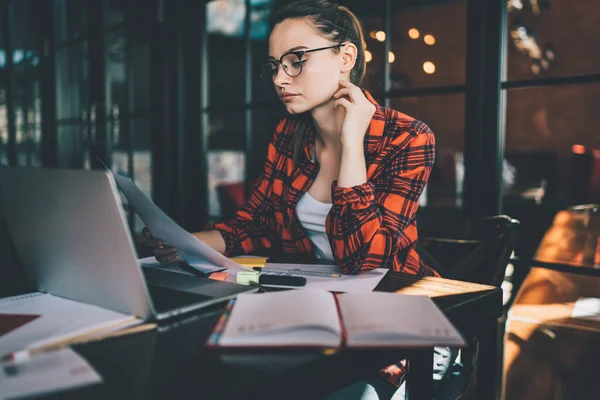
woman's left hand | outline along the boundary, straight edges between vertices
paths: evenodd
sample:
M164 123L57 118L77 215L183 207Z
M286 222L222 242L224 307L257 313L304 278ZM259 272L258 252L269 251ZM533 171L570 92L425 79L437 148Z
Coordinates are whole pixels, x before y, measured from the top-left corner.
M359 146L362 148L364 137L376 109L374 105L367 99L359 87L347 81L340 80L340 88L333 96L335 100L334 107L342 106L346 111L341 130L341 143L345 146Z

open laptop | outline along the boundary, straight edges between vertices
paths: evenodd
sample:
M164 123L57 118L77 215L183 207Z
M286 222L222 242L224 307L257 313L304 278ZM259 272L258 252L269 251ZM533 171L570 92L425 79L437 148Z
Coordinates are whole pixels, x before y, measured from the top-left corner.
M224 282L167 271L151 270L145 275L139 264L117 188L111 174L105 171L93 171L15 167L0 167L0 211L4 217L7 230L26 272L40 291L148 319L161 320L227 300L242 292L257 291L256 287Z

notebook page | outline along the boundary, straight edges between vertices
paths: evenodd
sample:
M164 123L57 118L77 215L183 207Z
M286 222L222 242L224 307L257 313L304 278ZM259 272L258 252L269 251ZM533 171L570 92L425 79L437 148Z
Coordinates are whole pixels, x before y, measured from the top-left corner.
M466 345L460 334L437 307L430 298L426 296L374 292L372 293L345 293L338 296L343 322L347 332L347 347L387 347L436 346L461 346Z
M37 317L7 332L0 337L0 357L9 352L46 345L55 341L77 336L86 333L108 328L117 324L123 328L130 325L120 325L124 324L139 324L141 320L125 314L91 305L70 300L44 293L37 292L23 295L0 299L0 315L5 317L10 315L29 316Z
M311 290L293 291L287 291L259 294L239 294L219 342L221 346L311 346L318 346L337 347L341 341L341 329L335 301L333 295L325 291Z

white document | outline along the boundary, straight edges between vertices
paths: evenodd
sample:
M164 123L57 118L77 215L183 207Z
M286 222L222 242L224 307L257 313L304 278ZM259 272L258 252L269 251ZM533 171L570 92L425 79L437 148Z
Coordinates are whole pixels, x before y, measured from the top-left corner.
M117 185L154 237L162 239L166 245L177 248L179 256L193 266L202 266L203 272L215 272L227 269L230 275L234 275L240 271L245 270L241 265L231 260L208 246L177 224L148 198L131 179L112 173Z
M0 334L0 357L9 353L25 349L34 349L61 341L79 337L83 335L99 335L108 330L113 330L117 327L122 329L139 324L143 321L130 315L70 300L44 293L38 292L29 294L0 299L0 325L15 325L5 330L5 334Z
M400 343L405 346L442 346L459 347L467 344L456 329L428 296L420 295L405 295L381 292L372 293L345 293L338 296L342 318L347 334L347 347L377 347L396 346Z
M180 273L192 276L197 276L192 273L176 265L176 263L164 264L156 260L156 258L151 256L146 258L138 259L139 265L143 267L151 268L173 272ZM188 263L189 265L202 272L207 273L222 271L224 270L224 268L216 267L213 265L206 263Z
M26 397L95 384L102 382L102 377L90 366L88 362L69 347L54 351L37 355L24 362L0 362L0 400L18 397Z
M317 264L297 264L267 263L262 271L269 274L282 275L304 276L307 280L306 286L300 287L290 287L296 289L320 289L328 291L341 292L372 292L389 270L382 268L375 269L358 275L344 275L340 273L340 269L337 265ZM337 274L342 276L335 278L331 277L311 276L311 272L322 273Z
M142 267L157 269L166 271L180 273L186 275L194 276L194 274L181 268L177 267L173 264L164 264L157 261L156 258L151 256L149 257L138 259L138 264ZM200 269L197 265L196 268Z
M600 322L600 298L579 298L575 303L574 307L572 311L572 318L578 318L585 319Z

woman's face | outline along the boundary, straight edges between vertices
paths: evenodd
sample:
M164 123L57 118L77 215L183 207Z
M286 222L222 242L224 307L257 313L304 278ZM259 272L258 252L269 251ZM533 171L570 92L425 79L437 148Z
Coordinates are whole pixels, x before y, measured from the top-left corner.
M339 87L338 81L342 77L343 71L342 53L330 49L306 53L302 57L301 73L293 78L287 74L280 65L273 80L276 91L284 103L289 113L298 114L308 111L330 100ZM337 44L318 34L309 21L302 19L287 19L276 25L272 31L269 41L269 55L271 60L279 60L281 56L291 51L302 50L308 50L332 46Z

